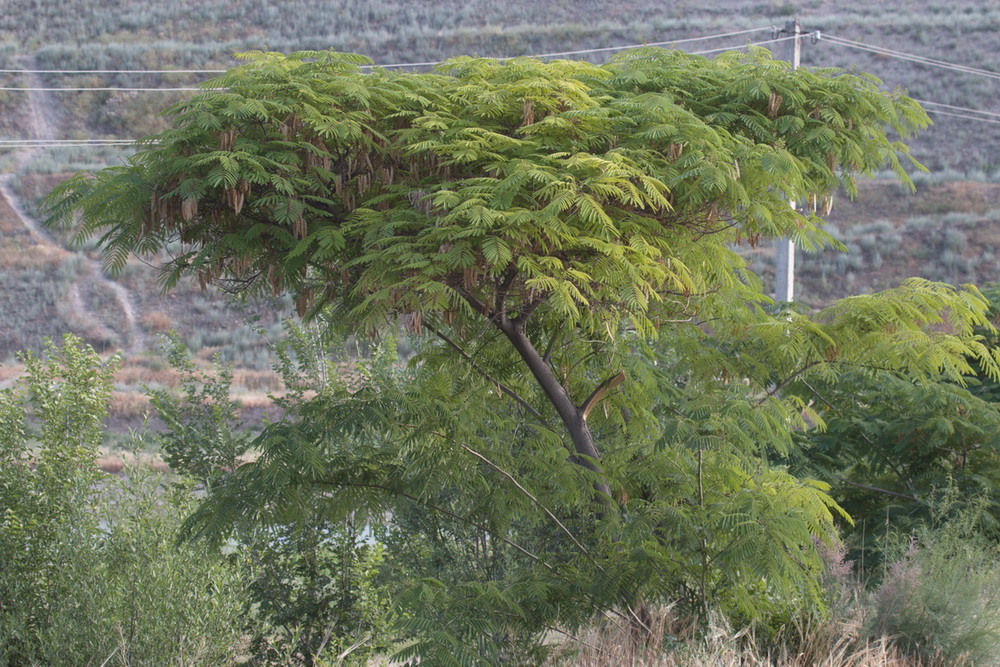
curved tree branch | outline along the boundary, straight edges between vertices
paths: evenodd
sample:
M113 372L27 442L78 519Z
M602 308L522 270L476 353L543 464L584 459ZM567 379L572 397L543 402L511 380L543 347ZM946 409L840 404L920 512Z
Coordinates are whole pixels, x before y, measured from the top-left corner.
M507 395L547 426L549 425L540 412L508 386L499 381L494 378L474 360L472 356L464 350L461 346L448 336L435 327L425 323L424 326L428 329L466 360L470 363L471 367L482 377L501 390L503 394Z
M413 502L445 515L455 520L493 535L497 539L517 550L550 570L555 569L539 557L521 546L502 536L497 534L484 524L477 523L449 510L407 493L384 485L357 483L337 483L324 480L317 480L312 483L339 488L343 487L364 488L379 490L408 499Z

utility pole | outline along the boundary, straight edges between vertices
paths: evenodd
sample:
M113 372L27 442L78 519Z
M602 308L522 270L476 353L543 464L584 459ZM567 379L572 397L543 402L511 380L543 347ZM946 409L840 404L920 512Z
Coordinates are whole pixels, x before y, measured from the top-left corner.
M776 273L775 302L792 302L794 298L795 244L789 237L784 237L776 242ZM779 42L775 53L781 57L791 61L793 70L797 70L800 64L801 44L801 26L796 18L786 22L784 29L778 32L780 36L794 36L794 39ZM796 209L796 202L792 201L790 205Z

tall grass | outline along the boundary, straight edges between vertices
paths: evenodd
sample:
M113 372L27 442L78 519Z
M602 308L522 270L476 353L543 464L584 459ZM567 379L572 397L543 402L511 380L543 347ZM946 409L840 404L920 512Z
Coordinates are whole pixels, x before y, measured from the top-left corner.
M929 664L954 665L960 664L993 665L1000 663L1000 548L983 529L987 499L981 499L955 515L948 516L956 504L955 491L949 490L935 506L932 524L918 531L903 548L897 547L895 556L887 567L881 584L872 597L873 618L871 627L874 633L893 636L897 645L909 654L919 657Z
M830 619L812 622L800 627L788 628L785 642L760 642L749 628L737 631L723 621L716 621L699 636L677 641L672 633L680 621L672 615L671 608L660 611L656 622L659 639L649 643L637 642L633 634L608 622L580 635L574 636L561 654L557 654L548 664L552 667L571 665L579 667L605 667L612 665L635 667L923 667L924 663L900 650L889 637L863 638L860 626L850 621Z
M669 606L656 613L651 634L641 636L609 618L561 642L548 665L667 667L921 667L990 666L1000 664L1000 551L986 512L987 499L964 503L960 511L955 489L947 489L930 500L932 520L913 535L898 535L886 548L888 555L877 582L866 588L841 544L824 550L825 574L822 583L827 596L827 613L793 620L777 629L734 628L718 617L706 628L699 629Z

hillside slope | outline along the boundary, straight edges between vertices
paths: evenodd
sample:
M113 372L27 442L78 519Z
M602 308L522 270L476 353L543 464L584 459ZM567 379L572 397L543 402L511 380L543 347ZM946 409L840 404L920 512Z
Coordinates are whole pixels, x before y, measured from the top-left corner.
M42 69L123 69L227 66L234 52L251 49L290 50L329 48L364 53L383 63L432 61L464 54L509 56L687 39L707 35L755 30L722 38L677 44L689 51L713 50L771 39L771 29L796 14L803 29L996 72L1000 50L1000 6L972 0L944 3L920 3L909 0L878 6L861 0L746 3L726 0L672 2L591 0L542 2L479 0L440 2L372 0L319 1L291 0L279 5L262 0L183 2L71 0L65 3L40 3L35 0L8 0L0 21L0 58L8 69L20 67L28 56ZM803 44L802 65L856 69L877 75L890 87L902 86L918 99L999 113L996 79L962 73L850 48L821 39ZM114 93L56 92L67 132L80 136L135 136L161 127L153 118L155 111L178 96L167 93ZM1000 125L935 114L936 125L913 144L914 155L933 170L996 171ZM68 76L41 76L46 85L176 87L202 80L205 75L163 77L152 75ZM611 53L595 52L574 55L600 61ZM0 105L16 104L17 93L7 93Z

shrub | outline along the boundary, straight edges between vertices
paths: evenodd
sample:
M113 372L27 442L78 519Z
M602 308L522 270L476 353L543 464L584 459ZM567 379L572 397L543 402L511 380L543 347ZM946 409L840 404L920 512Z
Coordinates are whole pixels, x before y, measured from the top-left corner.
M950 517L958 501L955 490L948 490L936 500L931 525L921 529L899 549L893 562L887 566L881 586L874 592L873 634L894 636L898 645L906 651L932 664L951 665L963 664L996 665L1000 659L1000 570L998 546L982 530L987 501L984 497Z
M13 388L0 393L0 635L0 665L54 664L217 664L233 659L241 643L242 582L247 571L239 561L226 562L216 553L190 547L173 548L176 531L194 499L190 493L167 494L159 477L134 465L124 478L102 475L95 465L117 360L102 361L96 353L73 336L66 336L61 347L48 343L43 356L22 355L27 375Z
M104 489L89 509L100 519L98 532L89 533L65 551L63 573L65 581L49 625L38 634L41 641L39 656L44 664L93 664L110 659L113 665L172 664L229 664L238 658L249 642L243 632L243 613L247 582L252 578L250 565L236 556L227 559L203 546L175 545L177 530L195 501L187 487L168 492L160 475L134 459L124 467L124 477L104 477Z
M293 519L279 515L253 529L233 532L226 543L259 564L242 599L245 625L254 629L247 648L254 659L268 665L313 664L335 655L339 664L363 664L378 651L388 650L395 620L389 593L391 585L375 581L382 574L383 546L375 542L365 524L350 514L339 521L323 516L324 499L301 497L297 503L300 513ZM165 341L166 355L180 379L180 395L161 390L151 393L151 402L168 429L160 438L164 458L175 469L209 490L233 483L233 471L254 454L249 451L253 443L239 420L239 409L231 391L233 369L222 365L218 357L213 372L199 371L177 335L168 335ZM335 361L326 357L327 349L307 329L289 325L290 341L278 345L279 371L285 384L292 388L292 399L300 398L304 386L318 389L326 382L341 386ZM277 401L287 408L287 399Z

